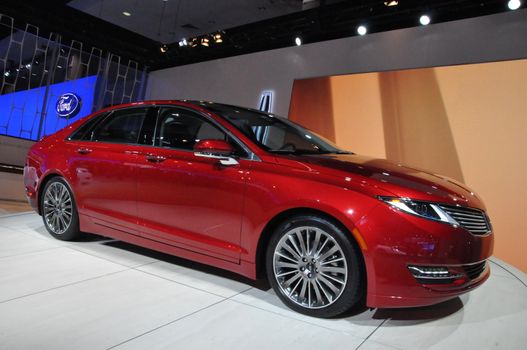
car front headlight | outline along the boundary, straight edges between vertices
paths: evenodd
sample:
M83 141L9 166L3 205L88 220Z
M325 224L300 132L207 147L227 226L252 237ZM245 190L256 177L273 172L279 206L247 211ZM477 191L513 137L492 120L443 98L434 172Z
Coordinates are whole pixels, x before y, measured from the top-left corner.
M378 198L384 202L395 208L407 213L428 219L448 223L452 225L459 226L459 223L443 210L437 204L428 202L414 200L407 198L391 197L379 196Z

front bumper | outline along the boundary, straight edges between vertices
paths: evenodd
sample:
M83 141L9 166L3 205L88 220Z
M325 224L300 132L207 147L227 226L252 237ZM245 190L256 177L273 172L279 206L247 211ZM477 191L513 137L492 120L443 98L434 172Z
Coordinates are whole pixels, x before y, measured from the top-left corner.
M491 274L488 262L483 266L484 261L492 255L494 234L475 235L462 228L409 215L381 203L367 217L362 220L359 229L367 245L367 249L363 251L368 279L367 302L368 307L384 308L425 306L442 302L474 289L486 281ZM452 278L439 281L435 284L426 274L427 270L449 271ZM422 274L414 271L408 267L418 267Z

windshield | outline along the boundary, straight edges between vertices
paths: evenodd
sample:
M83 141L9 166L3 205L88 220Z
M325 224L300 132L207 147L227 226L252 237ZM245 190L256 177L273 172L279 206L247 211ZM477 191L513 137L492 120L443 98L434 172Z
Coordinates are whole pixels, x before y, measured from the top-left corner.
M212 110L225 118L250 139L262 148L269 152L277 153L296 154L314 154L337 153L350 153L340 149L330 141L305 128L286 119L272 114L237 107L215 104L205 106Z

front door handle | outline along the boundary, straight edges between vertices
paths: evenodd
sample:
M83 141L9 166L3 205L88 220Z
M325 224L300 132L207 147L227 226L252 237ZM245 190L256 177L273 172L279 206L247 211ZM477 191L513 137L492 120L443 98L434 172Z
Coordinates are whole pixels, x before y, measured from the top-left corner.
M151 155L147 155L146 158L149 162L155 163L159 163L164 161L165 159L166 161L166 157L159 155L155 155L149 154Z
M92 150L90 149L82 147L77 149L77 153L81 154L85 155L83 154L88 154L92 152Z

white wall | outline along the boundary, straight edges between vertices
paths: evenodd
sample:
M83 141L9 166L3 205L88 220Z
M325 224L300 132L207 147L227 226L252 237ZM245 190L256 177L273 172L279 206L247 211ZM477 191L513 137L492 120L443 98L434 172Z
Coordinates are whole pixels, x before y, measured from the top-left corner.
M16 138L0 136L0 163L22 166L24 165L26 155L28 150L34 142ZM0 172L0 199L5 199L21 201L26 201L26 199L23 182L22 175L10 173Z
M0 162L5 164L23 166L25 161L25 159L28 149L35 143L32 141L10 137L0 135Z
M273 90L275 94L273 112L287 116L292 86L294 79L363 72L392 70L527 58L527 9L488 16L368 35L361 37L353 37L232 57L151 72L146 96L150 99L201 99L253 107L257 107L261 90Z
M27 202L24 186L23 180L23 176L19 174L8 173L4 172L0 172L0 199L4 199L16 201L20 201Z

